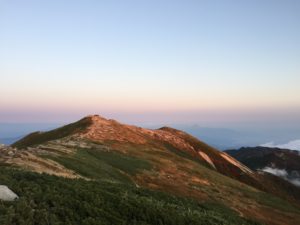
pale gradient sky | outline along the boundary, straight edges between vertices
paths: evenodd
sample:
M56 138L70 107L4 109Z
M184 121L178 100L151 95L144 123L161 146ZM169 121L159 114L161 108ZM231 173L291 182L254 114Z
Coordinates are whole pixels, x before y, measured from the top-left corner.
M96 1L56 0L46 1L0 0L0 122L52 122L71 121L87 114L98 114L132 123L156 123L164 121L168 123L190 123L195 122L214 126L220 124L239 123L258 124L265 123L290 124L296 126L300 121L300 1L282 0L218 0L196 1L189 0L113 1Z

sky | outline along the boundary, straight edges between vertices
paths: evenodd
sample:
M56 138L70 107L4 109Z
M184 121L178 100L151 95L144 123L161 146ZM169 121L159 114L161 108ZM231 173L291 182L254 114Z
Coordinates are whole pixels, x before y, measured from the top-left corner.
M283 0L211 0L207 1L195 0L131 0L123 1L109 0L65 1L57 0L46 1L32 0L0 0L0 123L21 123L38 122L53 123L70 122L89 114L97 114L135 124L175 123L180 124L190 124L194 123L212 127L247 126L289 127L300 128L300 0Z

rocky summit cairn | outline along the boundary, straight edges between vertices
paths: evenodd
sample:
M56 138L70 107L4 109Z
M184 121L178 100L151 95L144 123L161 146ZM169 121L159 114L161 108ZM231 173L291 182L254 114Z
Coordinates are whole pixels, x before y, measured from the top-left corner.
M0 185L0 200L7 201L13 201L19 198L18 197L18 196L6 186L4 185Z

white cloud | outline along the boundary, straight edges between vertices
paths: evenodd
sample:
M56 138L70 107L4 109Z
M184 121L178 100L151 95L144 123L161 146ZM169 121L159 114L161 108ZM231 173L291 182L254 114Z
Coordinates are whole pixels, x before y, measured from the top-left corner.
M276 176L285 177L288 175L287 171L282 169L273 168L269 167L266 167L262 169L263 171L276 175Z
M282 178L286 180L295 185L300 187L300 179L298 178L293 178L290 176L289 175L286 170L282 169L273 168L269 167L266 167L262 169L262 171L267 172Z
M300 179L289 179L290 182L299 187L300 187Z
M296 140L294 140L284 144L275 144L274 142L270 142L263 144L262 144L259 146L265 147L280 148L285 149L296 150L300 151L300 139Z

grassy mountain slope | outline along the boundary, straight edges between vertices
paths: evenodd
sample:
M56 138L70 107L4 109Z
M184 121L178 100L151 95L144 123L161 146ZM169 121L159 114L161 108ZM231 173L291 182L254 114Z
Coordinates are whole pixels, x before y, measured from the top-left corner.
M11 203L0 203L0 224L11 225L28 224L35 225L46 225L50 224L61 225L104 225L117 224L132 225L139 224L156 225L160 224L169 225L213 225L217 224L228 225L259 225L259 223L248 220L241 217L235 212L220 204L205 202L200 203L197 201L187 198L173 196L160 192L135 187L131 185L101 181L72 180L46 175L41 175L33 173L10 169L1 168L0 179L11 187L21 196L18 201Z
M251 171L237 161L222 153L188 134L178 130L166 127L156 130L149 130L119 123L113 120L107 120L98 116L89 116L77 122L48 132L36 132L25 137L12 145L13 147L24 148L44 143L48 141L59 139L69 136L76 135L76 138L80 137L100 143L104 142L108 145L110 145L109 141L116 143L125 144L130 143L134 146L139 146L141 145L163 149L168 146L182 153L186 153L206 166L211 167L228 176L238 179L250 180L255 181L251 175Z
M75 134L84 130L89 126L93 123L92 122L89 118L90 117L86 117L81 120L71 124L69 124L60 128L45 132L35 132L30 134L18 141L12 144L12 147L20 148L24 148L35 145L41 144L46 142L49 141L58 139Z
M34 141L30 142L28 138L20 141L22 147L32 147L26 150L18 150L14 157L13 165L39 172L40 164L35 167L28 165L29 159L21 160L27 154L31 154L42 159L57 163L70 171L74 172L87 181L111 183L117 185L128 185L134 188L146 188L150 190L171 194L177 198L187 198L199 202L211 202L229 207L244 218L251 218L267 224L281 225L286 224L300 224L300 210L297 199L291 197L287 190L283 189L278 197L266 192L258 190L256 185L269 186L274 182L270 179L263 185L264 179L250 170L242 164L191 136L183 132L170 128L162 128L158 130L150 130L122 124L115 121L97 117L87 117L80 121L89 121L88 125L82 129L81 122L79 128L73 124L71 129L57 129L49 135L42 133L35 136ZM56 171L55 167L51 163L51 171ZM246 184L251 184L255 182L252 187ZM17 144L13 146L21 146Z

